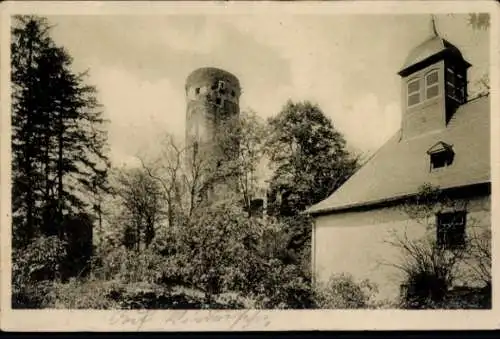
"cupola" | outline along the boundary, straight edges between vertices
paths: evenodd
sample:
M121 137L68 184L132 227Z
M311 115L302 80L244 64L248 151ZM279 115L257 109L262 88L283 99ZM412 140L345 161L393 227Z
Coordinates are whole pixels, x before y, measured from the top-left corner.
M447 124L458 107L467 101L467 70L471 65L463 57L459 49L439 35L436 28L434 17L431 17L430 36L422 43L410 51L402 68L398 73L402 79L402 135L403 139L415 137L436 130L446 128Z

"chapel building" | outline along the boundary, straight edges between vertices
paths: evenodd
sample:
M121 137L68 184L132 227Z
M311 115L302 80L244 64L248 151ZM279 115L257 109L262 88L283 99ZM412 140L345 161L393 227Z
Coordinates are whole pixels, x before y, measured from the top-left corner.
M347 181L329 197L310 208L308 212L314 219L312 238L312 268L316 280L325 281L333 274L348 273L359 279L369 279L378 284L381 296L391 298L399 295L403 278L402 272L393 266L401 261L401 251L387 242L395 236L406 236L410 239L418 239L430 233L434 235L439 245L452 249L463 245L473 228L491 226L490 200L491 190L490 165L490 101L488 95L472 99L467 98L467 73L470 66L458 48L437 34L433 21L432 34L409 53L404 64L398 73L401 78L401 104L402 120L400 129ZM424 225L406 212L407 203L418 194L425 185L436 187L457 202L453 209L435 211L429 217L430 224Z

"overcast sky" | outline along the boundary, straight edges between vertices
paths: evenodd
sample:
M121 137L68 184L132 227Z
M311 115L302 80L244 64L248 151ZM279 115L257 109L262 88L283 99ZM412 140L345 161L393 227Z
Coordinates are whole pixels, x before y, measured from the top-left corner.
M221 67L233 73L240 79L243 89L240 105L242 109L250 107L264 118L277 114L286 100L309 100L316 102L344 135L350 146L360 152L368 153L374 151L399 128L401 115L400 102L400 79L397 74L410 50L430 35L430 15L284 15L215 16L175 15L161 16L49 16L49 21L56 25L52 34L57 43L65 46L74 58L75 71L90 69L89 83L96 86L107 116L111 121L108 134L114 164L130 163L139 150L154 149L164 132L184 136L185 110L184 86L187 75L196 68L206 66ZM488 32L471 30L464 15L437 15L437 27L440 34L458 47L473 66L468 72L471 83L487 70L489 57Z

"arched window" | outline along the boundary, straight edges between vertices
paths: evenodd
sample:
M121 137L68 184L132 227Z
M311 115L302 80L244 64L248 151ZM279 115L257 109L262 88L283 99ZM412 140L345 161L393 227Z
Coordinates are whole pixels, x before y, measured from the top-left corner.
M435 97L439 95L439 79L438 70L433 70L426 75L425 80L426 91L425 89L426 96L426 99L429 99Z
M417 104L421 102L420 93L420 79L417 78L409 81L407 87L407 100L408 106L412 106Z

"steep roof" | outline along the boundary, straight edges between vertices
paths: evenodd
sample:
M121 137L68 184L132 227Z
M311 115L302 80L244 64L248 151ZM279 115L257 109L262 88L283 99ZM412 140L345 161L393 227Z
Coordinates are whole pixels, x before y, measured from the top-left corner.
M419 188L425 183L438 186L442 188L450 188L490 182L490 104L489 97L483 97L471 101L459 107L445 128L406 140L401 140L399 131L380 148L374 156L343 185L329 197L310 208L307 212L312 214L343 210L359 206L364 206L395 199L417 193ZM451 146L455 154L453 162L450 166L430 171L430 159L427 151L441 142Z
M438 57L446 55L453 57L462 61L470 66L464 59L459 49L448 41L436 34L425 41L410 51L400 72L400 74L405 74L412 68L417 67L421 64L425 64L427 61L432 62L430 59L438 58Z

